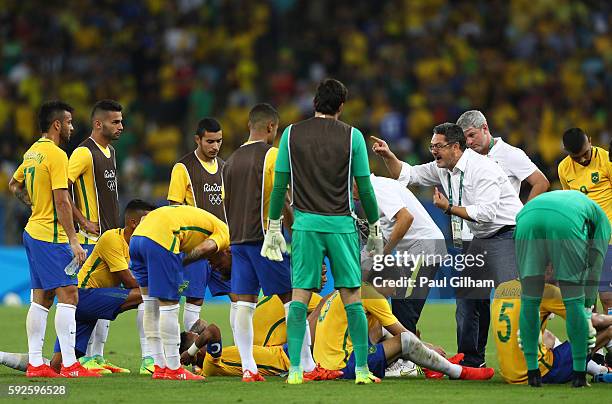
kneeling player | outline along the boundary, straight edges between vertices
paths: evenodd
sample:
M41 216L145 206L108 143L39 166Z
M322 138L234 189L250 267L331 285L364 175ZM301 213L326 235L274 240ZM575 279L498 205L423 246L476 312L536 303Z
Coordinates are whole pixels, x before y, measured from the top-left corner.
M520 347L517 333L521 308L521 284L517 279L500 284L496 291L491 310L492 326L497 348L497 354L502 376L507 383L516 384L523 384L528 382L527 364ZM572 350L569 341L562 343L545 328L552 313L566 319L566 311L559 287L546 283L540 307L540 327L542 335L538 348L538 363L543 383L565 383L572 380L573 368ZM612 333L612 316L593 314L591 321L597 331L596 344L596 349L609 344ZM586 371L592 375L608 372L608 368L600 365L591 360L587 360Z
M132 200L127 204L124 214L124 228L112 229L104 232L85 263L79 272L78 279L78 287L84 289L80 293L86 296L100 294L102 301L87 300L95 305L91 308L86 309L91 313L102 312L106 313L106 317L101 317L91 335L85 354L80 360L85 368L96 370L102 373L129 373L128 369L121 368L110 363L103 356L103 348L109 331L110 321L105 318L113 315L105 311L104 303L113 306L113 301L106 296L114 296L122 304L123 294L128 293L121 290L112 293L108 292L121 286L126 289L136 289L140 295L137 282L128 268L129 256L129 243L133 233L143 217L156 207L142 200ZM153 362L147 351L142 324L144 306L141 302L138 309L137 323L140 335L142 358L140 373L149 374L153 372ZM105 292L91 290L99 288L110 289ZM87 316L86 321L96 316Z
M121 313L128 310L137 308L142 301L140 290L136 288L130 289L116 287L114 288L103 288L79 289L79 302L75 313L76 323L76 329L75 352L77 358L84 357L87 350L87 345L99 319L112 321ZM57 371L60 367L61 363L61 355L59 341L56 341L54 353L50 366ZM112 370L102 366L103 369Z

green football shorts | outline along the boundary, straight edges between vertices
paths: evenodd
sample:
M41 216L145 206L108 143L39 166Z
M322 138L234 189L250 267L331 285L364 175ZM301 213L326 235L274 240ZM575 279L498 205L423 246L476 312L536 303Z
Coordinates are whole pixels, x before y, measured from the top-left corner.
M361 286L361 276L358 233L356 231L351 233L328 233L309 231L294 230L292 236L292 251L291 256L292 278L292 288L297 289L319 289L321 285L321 268L325 255L329 258L335 288L356 288Z
M555 280L564 281L581 284L587 275L588 242L586 229L579 228L564 216L553 211L549 211L544 214L540 211L535 210L527 212L520 216L514 232L516 256L519 274L521 279L534 276L543 276L547 263L552 263Z

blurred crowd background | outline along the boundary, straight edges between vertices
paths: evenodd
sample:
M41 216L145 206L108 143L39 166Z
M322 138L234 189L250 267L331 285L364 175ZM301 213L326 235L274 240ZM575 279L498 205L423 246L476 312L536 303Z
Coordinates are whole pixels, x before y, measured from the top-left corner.
M360 1L254 0L73 0L62 2L0 0L0 244L18 243L28 213L7 192L7 184L24 151L38 136L35 116L42 100L59 98L75 106L75 134L67 149L68 154L90 133L89 114L96 99L113 98L124 104L124 132L115 146L118 155L119 187L122 202L133 197L164 201L172 164L193 146L193 134L198 120L206 115L219 118L225 136L221 156L226 157L248 137L247 114L254 103L268 101L280 110L281 130L290 123L312 115L312 97L318 81L326 77L338 78L348 86L349 96L342 119L367 134L385 138L402 159L416 164L431 161L428 146L433 126L444 121L455 121L464 110L481 109L488 119L492 133L523 149L558 188L556 166L562 157L561 136L566 127L582 127L597 145L606 145L610 139L612 79L612 1L533 0L487 0L475 1L419 0ZM386 174L382 162L372 156L371 165L375 173Z

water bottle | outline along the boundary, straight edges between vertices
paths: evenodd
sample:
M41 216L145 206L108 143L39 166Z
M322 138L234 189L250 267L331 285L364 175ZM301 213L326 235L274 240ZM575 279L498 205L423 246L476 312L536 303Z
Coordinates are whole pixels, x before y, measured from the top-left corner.
M77 273L80 268L77 257L75 255L71 261L65 268L64 271L67 275L71 277L75 277Z
M612 373L603 373L601 374L595 375L593 380L596 382L605 383L612 383Z

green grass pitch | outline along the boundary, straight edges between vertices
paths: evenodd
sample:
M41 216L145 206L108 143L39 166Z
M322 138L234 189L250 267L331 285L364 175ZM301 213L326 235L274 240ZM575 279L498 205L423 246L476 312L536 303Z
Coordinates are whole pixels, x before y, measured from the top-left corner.
M244 403L258 402L282 404L307 402L312 403L416 403L428 402L443 403L457 402L474 403L508 403L541 402L571 403L606 402L610 397L610 385L594 384L589 389L572 389L569 385L551 386L535 389L524 386L512 386L504 384L499 375L489 382L412 379L384 379L380 385L355 386L351 381L314 382L299 386L287 386L280 377L268 377L265 383L241 383L240 378L222 377L210 377L207 382L189 382L155 381L135 373L128 375L109 375L100 379L56 380L39 379L30 381L22 373L0 366L0 402L14 402L20 399L7 397L8 385L62 384L67 386L67 395L59 398L37 396L30 399L70 403L191 403L196 402L217 403L221 402ZM139 343L135 323L135 310L123 314L111 324L109 336L105 349L105 356L113 362L137 372L140 359ZM451 355L456 349L455 338L454 305L446 304L427 304L425 308L419 325L423 339L441 345ZM17 308L0 306L0 317L2 324L0 335L0 350L12 352L27 352L27 343L25 329L25 318L28 307ZM232 344L228 321L229 304L217 304L203 307L202 317L220 326L224 335L224 345ZM44 352L46 357L50 357L55 337L53 327L54 311L49 316ZM552 329L561 340L565 339L564 322L558 318L550 322ZM491 337L487 352L487 364L497 369L494 341Z

